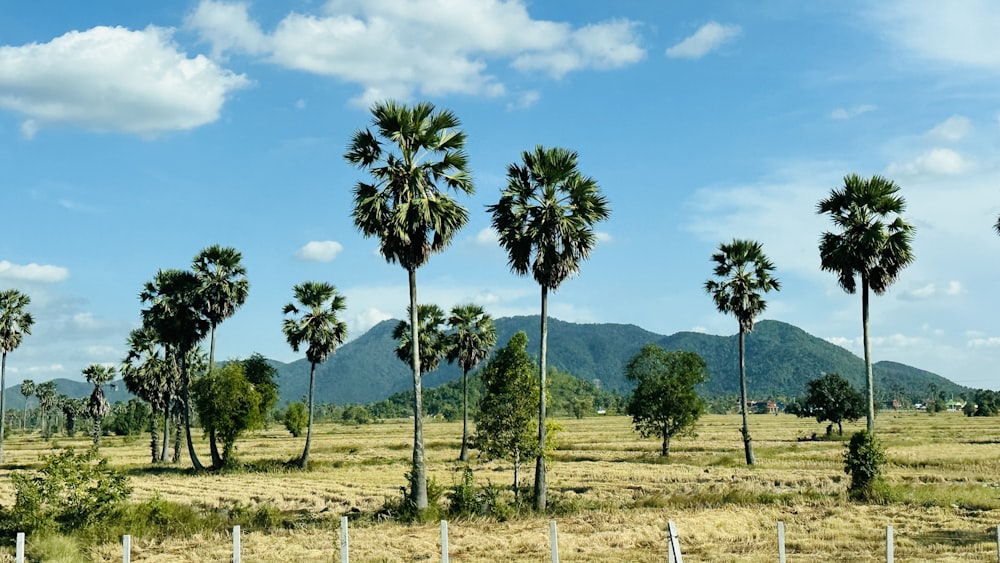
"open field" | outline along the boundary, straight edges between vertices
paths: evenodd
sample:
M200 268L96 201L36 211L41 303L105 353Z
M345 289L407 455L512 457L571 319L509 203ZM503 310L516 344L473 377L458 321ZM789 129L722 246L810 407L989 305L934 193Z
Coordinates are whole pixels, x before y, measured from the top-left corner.
M911 412L881 414L876 426L889 454L888 480L899 499L886 506L859 506L845 501L847 478L842 469L843 443L797 440L825 428L809 419L764 415L751 417L758 467L743 466L738 416L706 416L699 424L698 437L673 440L670 462L659 460L657 440L640 440L625 417L599 417L559 421L564 428L548 474L559 524L560 553L564 561L665 561L665 531L668 518L677 524L686 561L776 561L775 524L784 520L789 561L884 561L884 526L895 527L897 561L997 561L996 525L1000 523L1000 419ZM313 438L314 471L193 475L180 468L151 468L148 464L148 436L130 441L105 437L100 451L115 465L131 472L135 500L159 496L165 500L209 506L267 505L297 516L302 525L265 533L245 524L242 542L245 561L337 561L339 516L354 508L371 515L389 498L397 496L409 465L412 425L406 420L359 426L321 425ZM548 559L548 515L497 522L483 519L450 522L451 558L455 561L542 561ZM408 526L362 518L352 524L351 544L353 561L411 561L439 559L438 524ZM133 561L227 561L231 539L221 534L171 538L133 537ZM462 465L455 461L460 444L461 423L430 422L425 427L430 474L446 488L459 482ZM0 505L13 504L10 467L31 467L53 446L35 437L12 436L6 443L8 465L0 473ZM302 443L277 428L248 437L239 443L242 460L286 460L298 454ZM478 482L509 483L513 476L508 466L473 464ZM121 560L117 544L92 547L90 557L96 561ZM87 448L88 440L56 438L54 445ZM850 424L845 434L861 427Z

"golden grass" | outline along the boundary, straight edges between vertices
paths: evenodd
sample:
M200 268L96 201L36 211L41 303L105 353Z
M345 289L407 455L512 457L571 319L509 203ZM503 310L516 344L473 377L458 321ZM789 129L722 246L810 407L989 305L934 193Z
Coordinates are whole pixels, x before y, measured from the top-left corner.
M744 466L738 416L706 416L699 424L697 437L673 440L670 461L658 457L658 441L639 439L624 416L565 420L549 474L550 490L563 515L557 515L561 557L567 561L645 561L666 559L665 531L668 518L676 522L687 561L773 561L777 558L776 521L786 524L786 550L791 561L884 561L885 526L894 526L899 561L996 561L996 525L1000 523L1000 424L992 418L967 418L955 413L881 413L877 429L889 452L888 481L900 499L886 506L855 505L844 500L848 481L841 460L846 442L798 441L824 428L808 419L762 415L750 418L758 466ZM390 497L397 497L409 465L413 422L399 421L360 426L321 425L313 431L313 470L193 475L182 468L151 468L147 463L148 439L104 438L101 451L114 465L130 471L137 501L158 495L165 500L213 507L269 505L314 522L291 529L263 532L244 525L242 544L245 561L338 561L339 516L353 509L372 514ZM450 554L453 561L548 561L548 517L538 515L501 523L482 519L450 522ZM434 560L440 557L439 525L405 525L361 519L352 523L351 550L353 561L399 561ZM133 538L133 561L227 561L231 553L231 537L209 534L178 538ZM424 425L430 473L441 486L452 487L461 477L462 464L457 462L461 423L430 422ZM299 454L302 443L277 428L253 434L238 443L243 461L287 460ZM37 466L39 455L55 450L37 437L14 436L5 443L8 466L0 472L0 504L11 505L10 468ZM474 463L477 483L509 484L513 476L507 465ZM95 545L88 554L95 561L119 560L119 545ZM88 447L87 438L55 440L58 446ZM845 436L862 426L848 425ZM207 458L207 449L200 443L199 453Z

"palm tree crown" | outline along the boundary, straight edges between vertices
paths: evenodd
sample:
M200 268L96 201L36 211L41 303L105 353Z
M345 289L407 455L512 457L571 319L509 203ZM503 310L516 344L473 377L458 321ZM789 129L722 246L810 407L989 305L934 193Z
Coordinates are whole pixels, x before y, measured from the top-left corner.
M242 264L242 255L236 248L213 245L202 250L193 260L193 272L201 281L200 293L205 302L204 307L204 314L211 324L212 340L210 352L210 368L214 366L214 332L218 324L232 316L245 302L248 296L249 286L245 268Z
M0 292L0 350L5 354L19 347L24 335L30 335L34 320L31 314L24 309L30 304L30 296L15 289L11 289Z
M499 236L500 244L509 252L509 264L513 272L522 275L531 273L537 283L546 288L555 289L567 278L579 271L580 263L588 257L597 242L592 225L608 218L610 211L606 198L600 193L598 184L593 178L582 175L577 168L577 153L566 149L537 146L533 151L522 152L522 164L513 163L508 166L507 185L498 203L487 208L493 215L492 223Z
M435 107L429 103L419 103L411 108L391 101L375 103L371 110L374 133L369 129L356 131L345 157L352 164L369 172L374 182L358 182L354 190L355 207L352 216L357 227L367 237L379 237L381 254L389 263L398 262L407 270L414 270L426 263L430 255L443 249L468 220L468 211L446 194L439 186L467 194L474 193L473 181L467 170L467 157L464 151L466 136L459 128L460 122L454 114L445 110L435 112Z
M1000 234L1000 217L999 215L996 224L995 222L994 228L999 236Z
M432 304L420 304L418 308L418 319L419 328L418 332L420 361L422 371L426 373L438 369L441 360L448 354L448 340L443 331L445 320L444 312L439 306ZM395 352L397 357L405 363L409 364L412 358L411 335L411 329L409 321L399 321L394 328L392 336L398 343Z
M146 283L140 295L140 300L149 306L142 311L142 323L154 330L159 340L176 346L179 353L183 354L190 350L205 337L211 327L210 322L205 315L205 301L200 293L201 281L193 272L172 269L158 271L153 280Z
M751 332L754 326L755 318L766 309L766 302L763 298L762 293L780 290L780 282L771 275L775 265L764 254L761 244L755 241L734 239L731 243L720 244L719 251L712 255L711 260L715 263L714 274L718 279L706 280L705 289L711 296L718 310L723 313L732 313L737 319L742 331Z
M457 362L464 372L470 371L487 358L497 339L496 327L492 317L479 306L474 304L453 306L448 322L453 332L449 335L450 344L447 357L449 362Z
M843 187L833 189L829 197L820 201L817 206L818 213L829 215L835 226L841 229L839 233L824 232L820 244L821 268L836 274L840 286L848 293L856 293L856 276L860 276L870 289L878 295L883 294L906 266L915 259L911 249L914 227L903 220L900 215L905 209L905 200L898 194L900 187L894 182L878 175L865 179L853 174L845 177Z
M328 283L310 281L294 286L293 291L296 303L286 304L283 310L284 315L297 315L297 318L286 318L282 328L287 341L294 351L298 352L302 344L306 345L306 357L309 362L316 364L324 362L347 337L347 325L336 316L345 309L345 298L339 294L334 286Z

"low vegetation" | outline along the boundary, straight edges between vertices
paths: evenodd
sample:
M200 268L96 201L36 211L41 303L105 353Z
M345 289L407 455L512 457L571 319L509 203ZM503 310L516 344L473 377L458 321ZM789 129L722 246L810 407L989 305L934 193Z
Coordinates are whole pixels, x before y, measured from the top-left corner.
M540 515L516 501L510 487L511 463L482 461L474 449L468 463L456 461L461 445L461 422L432 421L425 425L431 498L436 498L437 516L450 520L451 557L463 561L543 561L547 556L547 520L558 520L562 555L575 561L641 561L662 559L667 518L677 523L685 556L695 561L759 561L775 559L774 525L784 521L790 560L880 561L886 524L894 526L899 560L947 561L985 560L996 553L995 527L1000 521L1000 430L993 419L946 412L936 414L882 411L879 415L879 436L886 458L882 477L887 494L881 505L849 498L851 476L844 473L845 440L799 441L826 426L789 415L754 415L756 467L744 466L739 415L704 415L696 426L697 438L674 438L669 459L660 457L660 440L638 437L625 415L559 419L561 430L550 464L550 514ZM106 457L107 468L125 475L132 492L99 534L66 530L28 536L29 555L36 560L59 550L82 554L80 561L108 561L120 558L120 534L131 533L135 561L225 561L231 548L228 532L235 523L243 526L243 557L252 561L335 560L341 515L350 516L352 558L361 561L407 561L439 558L438 523L406 524L384 509L398 499L410 465L412 421L396 420L361 425L320 423L314 429L312 471L303 472L285 465L301 453L301 440L290 439L282 425L248 433L241 441L241 466L218 472L192 472L186 466L150 465L146 441L105 435L93 464ZM6 542L13 541L10 520L17 499L11 473L33 476L68 446L87 453L92 441L88 435L42 440L38 434L9 436L8 463L0 473L0 494ZM844 423L847 436L861 429L864 424Z

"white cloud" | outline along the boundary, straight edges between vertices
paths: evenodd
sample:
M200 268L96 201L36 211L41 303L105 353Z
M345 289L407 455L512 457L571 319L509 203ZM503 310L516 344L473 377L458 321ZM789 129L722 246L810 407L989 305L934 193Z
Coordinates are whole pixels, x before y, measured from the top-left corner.
M0 262L0 280L13 281L54 283L63 281L67 279L69 275L69 270L63 267L49 265L43 265L32 263L25 265L14 264L5 260Z
M869 104L864 104L848 108L835 108L830 114L830 119L841 120L845 120L853 118L872 111L876 110L877 106Z
M607 243L612 241L613 239L611 234L606 232L599 231L595 231L594 235L597 241L603 243Z
M877 26L879 35L888 37L897 45L918 58L928 60L996 71L1000 69L1000 34L995 33L1000 26L1000 4L989 0L967 0L959 2L941 2L937 0L889 0L871 4L872 25Z
M515 101L508 103L506 107L507 111L512 111L526 109L532 107L541 97L540 93L536 91L528 91L520 94Z
M970 163L958 152L948 148L934 148L910 160L890 163L887 170L890 175L916 176L922 174L957 175L967 171L970 167Z
M944 296L956 296L964 293L964 289L961 283L957 281L950 281L948 284L942 287L933 283L929 283L920 287L906 291L901 294L901 298L908 300L924 300Z
M247 86L248 80L225 69L201 55L189 59L171 40L172 30L151 26L138 32L119 27L97 27L84 31L71 31L46 43L0 47L0 107L23 114L22 134L30 138L45 124L68 124L96 131L114 131L150 136L164 131L191 129L216 120L227 97L235 90Z
M475 243L480 246L495 247L499 245L498 234L492 227L487 227L478 232L475 238Z
M187 22L219 55L229 51L263 56L268 61L289 68L333 77L362 86L363 91L354 101L360 105L389 97L407 99L416 93L433 96L456 94L499 96L507 92L503 84L488 68L495 61L508 60L510 65L521 71L542 71L556 78L577 70L618 68L638 61L645 55L636 32L636 24L626 20L612 20L574 28L567 23L533 19L520 0L474 0L459 2L444 0L336 0L326 3L321 14L289 13L270 34L259 31L259 26L248 18L245 5L203 0Z
M966 137L972 128L970 120L964 116L958 115L953 115L929 131L928 136L934 139L950 142L956 142Z
M1000 348L1000 337L982 337L978 338L972 338L967 341L967 347L976 349L985 348Z
M339 243L335 241L311 241L295 252L295 257L300 260L315 262L330 262L343 250L343 246Z
M692 35L666 50L666 56L673 58L699 59L739 36L742 30L738 25L722 24L711 21L700 28Z
M376 308L368 308L348 318L349 334L349 338L354 338L363 334L376 325L381 322L393 318L393 315L384 312Z

